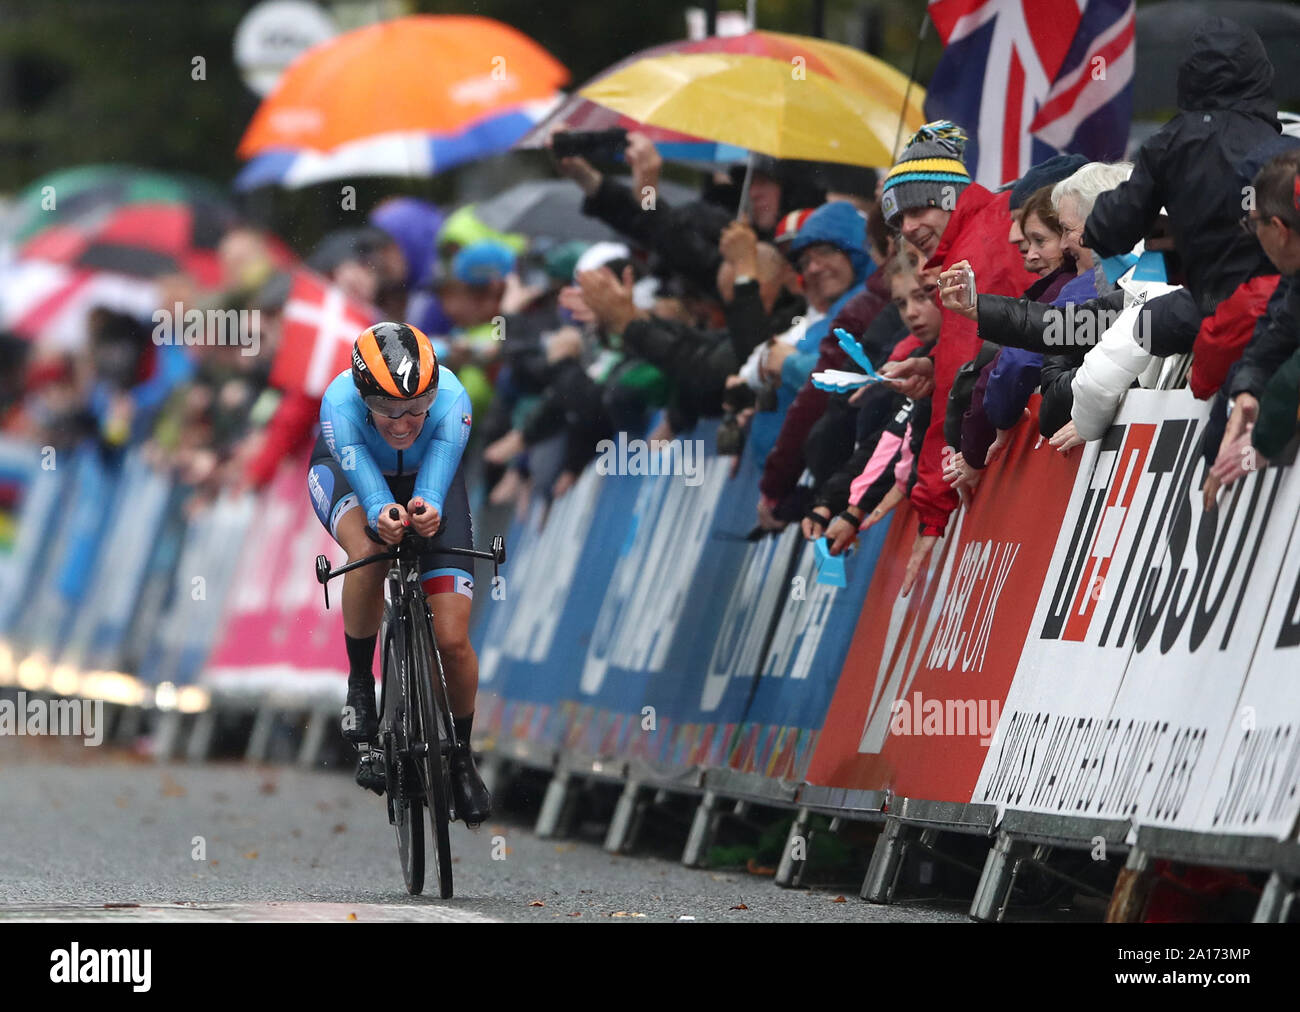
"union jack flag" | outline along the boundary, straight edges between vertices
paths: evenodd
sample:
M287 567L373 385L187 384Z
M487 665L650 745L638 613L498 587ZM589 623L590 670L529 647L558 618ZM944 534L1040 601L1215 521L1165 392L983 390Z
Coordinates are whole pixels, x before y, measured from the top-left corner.
M929 0L929 13L944 43L944 53L927 92L926 113L929 119L947 118L963 126L971 137L965 153L966 166L976 181L992 188L1019 177L1028 167L1056 153L1079 153L1094 160L1116 160L1124 155L1131 115L1135 44L1134 0Z

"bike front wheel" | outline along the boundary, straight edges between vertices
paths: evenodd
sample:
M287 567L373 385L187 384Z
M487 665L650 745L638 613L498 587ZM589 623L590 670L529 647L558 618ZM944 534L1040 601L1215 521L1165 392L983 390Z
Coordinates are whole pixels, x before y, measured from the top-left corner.
M415 716L408 667L396 642L390 642L386 656L387 672L396 691L395 705L392 724L385 746L385 765L388 772L388 794L404 881L410 895L421 895L424 885L424 846L423 801L419 793L407 789L414 779L410 747L414 729L418 732L419 718Z
M424 788L433 831L433 862L438 876L441 898L448 899L453 896L453 883L449 825L450 821L450 736L447 732L450 720L445 703L445 693L441 693L443 678L427 610L423 615L417 614L413 623L417 633L412 639L413 652L411 681L417 701L424 747L420 761L417 765Z

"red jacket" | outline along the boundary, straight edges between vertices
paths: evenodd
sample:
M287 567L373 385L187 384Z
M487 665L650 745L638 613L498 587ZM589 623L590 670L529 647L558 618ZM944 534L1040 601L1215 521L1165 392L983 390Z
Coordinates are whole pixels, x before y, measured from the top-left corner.
M1025 269L1017 248L1008 241L1010 191L994 194L978 184L970 184L963 190L928 267L947 268L963 259L969 261L974 271L978 292L1018 297L1039 279ZM977 355L981 344L976 323L943 308L941 331L933 353L935 386L933 396L934 407L917 466L917 480L910 497L920 519L922 535L943 535L949 516L959 506L959 495L941 478L945 443L943 431L949 391L958 369Z
M285 393L267 426L262 446L248 466L247 473L252 487L259 489L271 481L283 460L296 454L313 439L315 425L319 420L321 397L314 397L297 390L290 390Z
M1266 315L1268 303L1280 281L1280 275L1265 275L1252 278L1240 285L1229 297L1219 304L1214 313L1203 320L1194 344L1192 366L1189 377L1189 385L1195 397L1205 399L1212 397L1223 383L1231 366L1239 359L1252 338L1259 318Z

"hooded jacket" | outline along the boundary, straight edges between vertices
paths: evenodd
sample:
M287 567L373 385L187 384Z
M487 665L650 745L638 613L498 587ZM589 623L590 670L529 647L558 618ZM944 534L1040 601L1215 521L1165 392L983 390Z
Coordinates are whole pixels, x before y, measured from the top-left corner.
M1258 35L1232 21L1217 17L1204 20L1193 37L1191 52L1180 67L1178 81L1178 114L1140 147L1131 179L1098 197L1086 223L1083 243L1102 257L1126 253L1148 234L1163 205L1168 212L1171 233L1191 292L1203 317L1209 314L1243 282L1258 275L1276 273L1256 240L1239 229L1244 200L1237 168L1256 146L1278 135L1277 104L1273 96L1273 69Z

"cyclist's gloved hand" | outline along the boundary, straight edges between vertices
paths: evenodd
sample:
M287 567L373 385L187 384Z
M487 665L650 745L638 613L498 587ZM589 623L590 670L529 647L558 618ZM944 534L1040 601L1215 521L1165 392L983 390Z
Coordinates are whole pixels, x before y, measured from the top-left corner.
M411 525L419 536L430 538L436 535L440 527L440 515L437 509L429 505L421 497L416 497L409 502L408 507Z
M394 502L381 508L376 525L376 531L387 544L396 544L401 541L407 528L409 518L404 508ZM393 519L391 515L395 509L399 519Z

